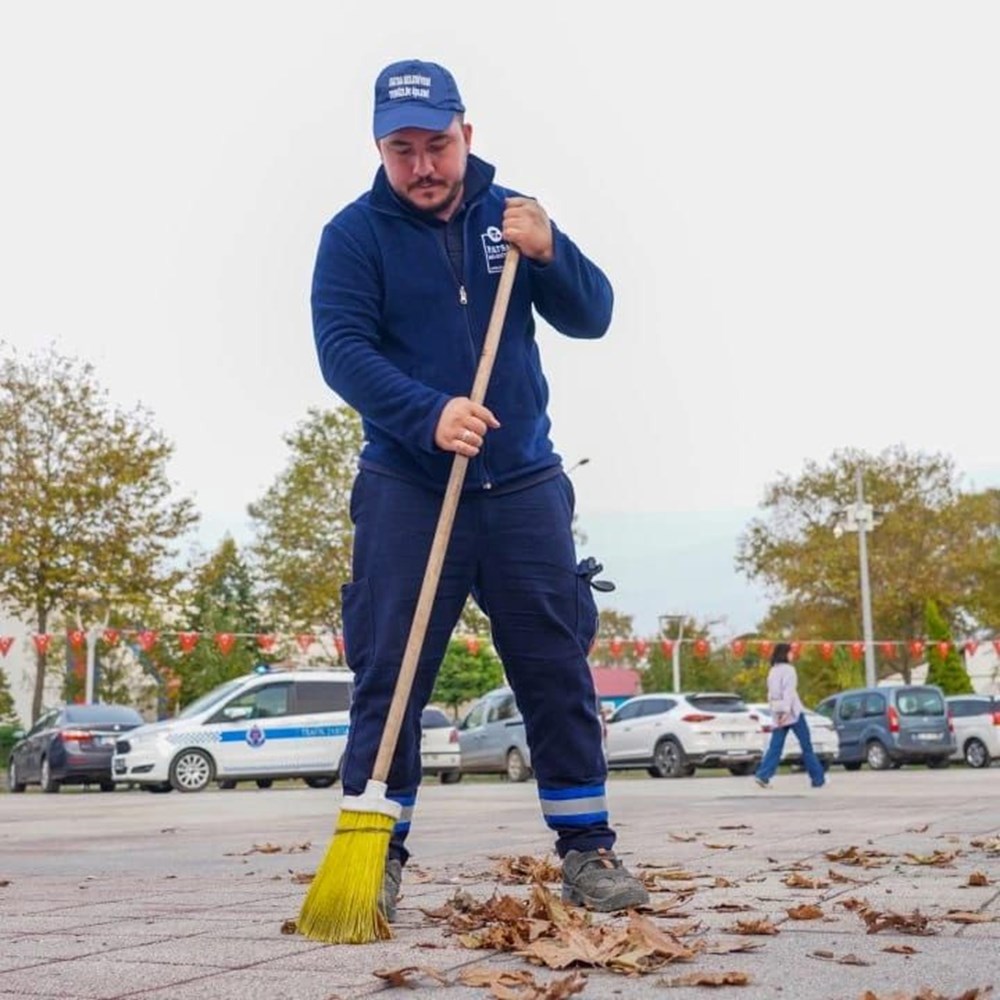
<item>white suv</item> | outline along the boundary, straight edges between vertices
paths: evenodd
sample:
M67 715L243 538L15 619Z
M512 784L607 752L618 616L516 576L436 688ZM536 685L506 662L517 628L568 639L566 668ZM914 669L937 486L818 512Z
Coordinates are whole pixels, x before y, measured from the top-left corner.
M621 704L608 721L606 743L609 769L644 768L654 777L679 777L692 775L699 766L727 767L733 775L746 775L754 770L763 753L763 737L760 718L752 713L739 695L732 693L705 693L671 694L660 693L639 696Z
M353 689L353 674L346 670L270 670L229 680L186 707L176 718L138 727L116 741L111 774L116 783L136 783L152 791L198 792L217 780L222 787L231 787L239 780L254 780L261 787L267 787L277 778L302 778L312 787L328 787L337 779L349 728L349 710Z
M945 698L954 724L956 750L952 755L952 759L964 759L969 766L977 768L988 767L993 759L1000 758L1000 698L987 695L960 695Z

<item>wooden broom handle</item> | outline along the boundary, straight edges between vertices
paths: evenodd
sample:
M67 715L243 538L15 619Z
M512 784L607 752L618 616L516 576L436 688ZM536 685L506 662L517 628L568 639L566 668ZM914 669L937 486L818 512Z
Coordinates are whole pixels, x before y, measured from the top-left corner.
M425 638L469 461L465 455L455 453L423 580L389 711L383 731L372 775L373 780L386 782ZM470 397L474 403L483 404L498 347L520 255L516 247L508 245L504 266L501 274Z

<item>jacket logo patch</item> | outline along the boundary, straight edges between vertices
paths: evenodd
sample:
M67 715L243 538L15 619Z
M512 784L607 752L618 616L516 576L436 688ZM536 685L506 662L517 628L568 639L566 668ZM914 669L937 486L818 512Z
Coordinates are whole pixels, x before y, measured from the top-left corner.
M486 264L487 273L498 273L502 271L507 251L507 245L503 240L502 232L497 226L489 226L485 233L481 234L481 240L483 247Z

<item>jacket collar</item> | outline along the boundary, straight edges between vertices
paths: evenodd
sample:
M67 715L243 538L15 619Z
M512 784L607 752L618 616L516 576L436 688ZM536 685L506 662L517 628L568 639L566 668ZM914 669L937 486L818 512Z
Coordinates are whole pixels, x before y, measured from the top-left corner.
M390 187L385 172L384 167L380 166L376 174L371 188L370 203L377 210L427 221L426 217L401 200ZM495 169L492 165L470 153L467 160L463 197L465 207L473 204L488 190L493 181Z

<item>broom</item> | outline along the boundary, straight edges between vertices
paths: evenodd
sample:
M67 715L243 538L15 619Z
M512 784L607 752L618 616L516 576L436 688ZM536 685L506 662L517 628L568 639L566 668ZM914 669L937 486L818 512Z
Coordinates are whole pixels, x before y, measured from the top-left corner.
M469 460L466 456L455 453L408 639L373 769L362 795L344 797L333 839L303 901L297 927L308 938L327 943L364 943L392 938L391 929L378 908L390 834L401 813L400 805L386 797L387 778L425 637ZM509 244L470 397L476 404L484 401L502 330L519 257L517 248Z

